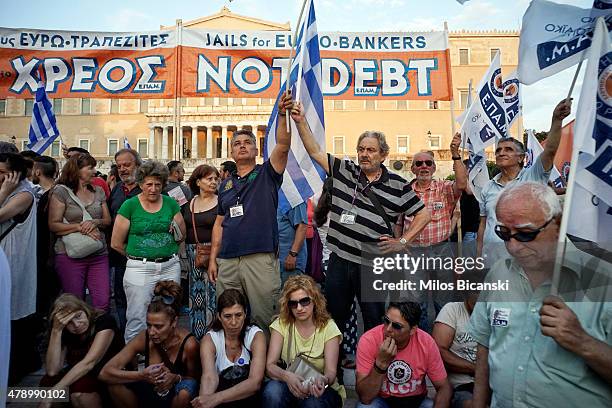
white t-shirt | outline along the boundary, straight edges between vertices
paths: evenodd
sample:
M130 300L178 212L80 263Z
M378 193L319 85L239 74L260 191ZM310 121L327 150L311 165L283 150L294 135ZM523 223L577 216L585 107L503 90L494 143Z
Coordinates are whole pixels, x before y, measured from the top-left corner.
M234 362L230 361L225 352L225 338L223 330L217 331L209 331L206 335L210 336L214 344L216 351L216 365L217 373L220 373L227 368L236 365L245 365L250 364L250 355L251 345L256 333L262 331L258 326L251 326L247 328L241 354L239 358Z
M448 325L455 330L454 338L450 348L450 351L459 357L471 362L475 364L476 358L476 352L477 344L468 331L470 316L465 306L464 302L449 302L440 311L435 321ZM474 377L468 374L462 373L454 373L448 370L448 378L453 387L460 385L474 382Z

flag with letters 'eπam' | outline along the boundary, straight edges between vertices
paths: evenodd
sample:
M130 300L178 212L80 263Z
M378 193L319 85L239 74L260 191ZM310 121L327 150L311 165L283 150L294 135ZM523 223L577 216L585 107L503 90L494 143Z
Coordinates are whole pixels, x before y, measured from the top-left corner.
M612 250L612 52L609 31L603 17L596 21L592 45L589 51L587 66L577 111L574 132L574 150L578 152L577 162L572 164L571 172L575 172L575 180L569 213L568 234L594 242L606 249Z
M526 162L524 166L525 169L531 167L535 161L538 156L544 151L544 147L540 143L535 136L534 131L531 129L527 131ZM555 187L559 187L559 188L564 186L563 180L560 173L554 164L553 165L549 179Z
M504 101L504 91L500 63L500 53L498 52L494 58L488 70L476 89L476 94L474 99L466 114L461 116L463 123L461 131L462 137L462 144L466 145L468 140L471 142L474 152L478 152L495 143L496 138L506 137L507 133L506 110L506 105Z
M51 145L60 134L56 124L56 120L51 103L48 98L45 89L45 85L43 81L39 79L32 111L32 118L29 131L29 141L28 148L36 153L41 154Z
M608 30L612 24L612 10L610 0L596 0L593 8L585 9L564 4L559 4L544 0L533 0L523 17L520 36L518 74L520 82L524 84L532 84L544 78L562 71L578 63L582 57L582 52L590 48L593 32L593 23L598 16L606 16Z
M313 0L307 0L303 21L297 34L295 57L290 70L290 81L289 85L293 95L302 103L305 117L315 139L324 150L325 146L324 108L321 87L321 64L314 6ZM288 160L281 188L279 192L279 212L285 212L305 201L322 189L325 172L321 167L310 158L299 136L295 123L291 121L292 137ZM277 121L286 119L278 114L278 100L285 91L286 87L285 82L279 91L279 96L269 119L264 147L264 157L266 161L276 145L276 135Z

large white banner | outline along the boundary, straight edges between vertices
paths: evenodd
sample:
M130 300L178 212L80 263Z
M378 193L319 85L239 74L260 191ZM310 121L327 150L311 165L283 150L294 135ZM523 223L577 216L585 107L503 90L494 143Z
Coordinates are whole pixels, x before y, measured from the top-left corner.
M539 80L557 73L578 63L581 57L582 52L590 47L593 33L593 24L597 17L606 15L608 30L612 24L612 9L594 8L590 10L563 4L559 4L544 0L533 0L523 17L520 38L518 76L521 83L526 84L531 84Z

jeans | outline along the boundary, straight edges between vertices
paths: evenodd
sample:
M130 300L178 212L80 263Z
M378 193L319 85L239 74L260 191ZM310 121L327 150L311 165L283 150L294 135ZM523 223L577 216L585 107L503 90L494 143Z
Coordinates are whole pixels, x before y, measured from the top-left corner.
M311 396L305 399L301 400L295 397L290 391L286 383L281 381L271 380L264 387L262 401L262 406L268 408L281 408L288 407L311 408L336 408L342 406L342 400L338 393L330 387L326 388L322 396L318 398Z
M381 319L385 311L384 303L380 302L364 302L361 295L361 265L340 258L333 252L329 259L325 282L325 294L327 301L327 308L339 328L344 329L351 315L351 307L356 295L361 309L364 325L364 331L367 331L376 326L382 323ZM341 383L343 380L343 369L341 365L344 356L342 347L341 347L338 361L337 372L337 378Z
M86 257L78 259L71 258L64 254L57 254L55 260L56 270L64 292L73 294L81 299L85 299L85 288L88 287L94 308L101 309L106 311L110 311L110 275L108 258L107 254Z
M390 406L384 399L380 397L376 397L370 404L362 404L359 400L354 408L390 408ZM431 399L425 398L418 407L421 408L433 408L433 402Z
M161 263L157 263L149 261L145 262L138 260L128 259L125 274L123 279L123 283L127 300L127 310L126 314L127 322L124 336L126 344L141 331L146 329L146 317L147 309L153 295L153 291L158 281L171 280L180 284L180 265L178 256L175 255L168 261Z

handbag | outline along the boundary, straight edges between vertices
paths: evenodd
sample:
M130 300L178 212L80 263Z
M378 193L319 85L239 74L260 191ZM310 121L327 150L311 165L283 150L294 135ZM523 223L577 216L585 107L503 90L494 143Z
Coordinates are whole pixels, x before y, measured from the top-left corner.
M104 248L104 244L102 240L97 240L90 237L79 232L74 232L61 237L62 241L64 244L67 256L71 258L78 259L86 257ZM90 221L93 219L80 200L68 186L57 184L66 190L73 201L81 208L83 216L83 221ZM69 224L68 222L64 217L63 222Z
M302 385L305 386L312 385L316 381L320 379L325 381L324 375L319 372L315 367L306 360L306 358L315 359L321 359L324 355L323 353L316 357L312 357L304 352L300 352L295 357L287 368L287 371L294 373L304 379ZM293 342L293 331L295 330L295 326L291 324L289 332L288 345L288 351L287 358L291 358ZM316 339L316 328L315 331L315 337L311 346L311 349L309 353L312 352L312 348Z
M190 208L192 221L192 225L195 241L196 241L194 266L197 268L207 268L210 259L211 249L211 243L199 243L196 227L194 210L195 198L191 201Z

